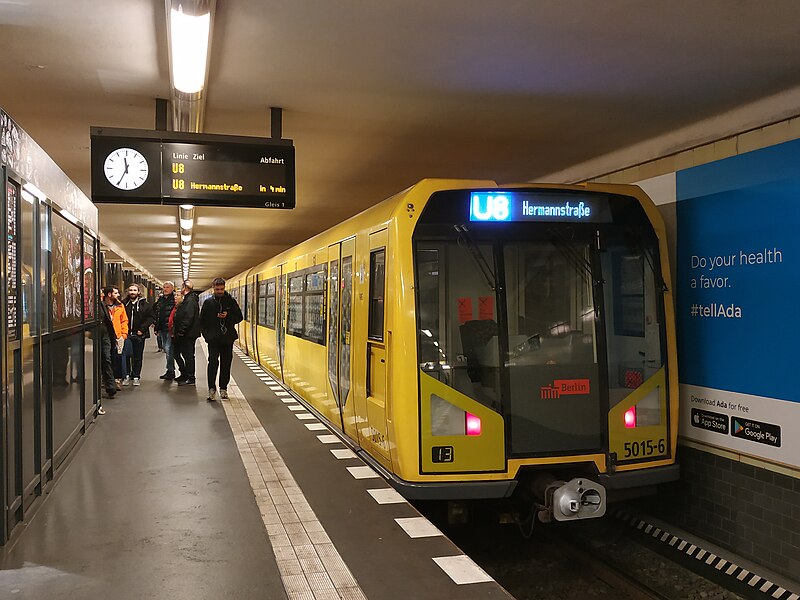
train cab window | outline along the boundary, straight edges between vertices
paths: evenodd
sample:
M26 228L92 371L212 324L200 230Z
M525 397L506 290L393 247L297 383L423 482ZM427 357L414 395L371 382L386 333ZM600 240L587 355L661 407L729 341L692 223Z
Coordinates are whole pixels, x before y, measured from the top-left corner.
M664 327L662 288L657 241L654 237L648 241L629 235L609 235L605 250L601 255L601 263L606 280L605 299L607 310L606 334L608 351L609 404L614 407L661 370L665 363L665 341L661 333ZM637 403L636 418L637 425L655 425L660 423L662 398L656 393Z
M383 341L384 321L385 266L385 249L382 249L371 252L370 257L369 310L369 322L368 335L371 340Z

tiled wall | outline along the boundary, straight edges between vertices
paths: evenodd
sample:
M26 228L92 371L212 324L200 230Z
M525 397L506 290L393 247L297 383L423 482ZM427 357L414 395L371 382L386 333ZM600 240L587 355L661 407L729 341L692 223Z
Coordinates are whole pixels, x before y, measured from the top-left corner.
M795 579L800 578L800 478L796 478L687 446L681 446L678 454L682 475L680 482L661 487L658 496L651 498L648 506L656 516L783 575Z

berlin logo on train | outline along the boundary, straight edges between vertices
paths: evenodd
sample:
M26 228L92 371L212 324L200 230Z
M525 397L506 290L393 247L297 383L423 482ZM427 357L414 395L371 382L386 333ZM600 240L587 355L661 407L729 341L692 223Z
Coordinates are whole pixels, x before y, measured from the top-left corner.
M568 379L566 380L554 380L552 385L545 385L540 388L540 399L556 399L566 395L588 395L590 392L590 379Z

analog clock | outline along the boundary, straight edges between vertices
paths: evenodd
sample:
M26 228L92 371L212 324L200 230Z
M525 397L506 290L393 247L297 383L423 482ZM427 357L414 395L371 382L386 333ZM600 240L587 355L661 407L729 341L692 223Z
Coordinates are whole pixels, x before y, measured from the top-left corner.
M103 169L105 176L110 183L121 190L133 190L139 188L147 179L149 171L149 166L144 156L136 150L129 148L119 148L110 152L105 161Z

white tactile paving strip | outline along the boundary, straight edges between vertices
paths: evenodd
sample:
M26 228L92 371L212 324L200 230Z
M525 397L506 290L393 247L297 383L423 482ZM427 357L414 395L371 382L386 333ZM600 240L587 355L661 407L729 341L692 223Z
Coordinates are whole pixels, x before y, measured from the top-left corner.
M229 400L222 404L250 482L275 555L278 568L289 600L332 598L351 598L355 600L366 600L366 597L323 528L262 425L232 378L229 384Z
M290 600L300 599L319 600L336 599L359 600L365 597L349 571L332 573L306 572L318 564L309 556L305 560L298 555L298 561L287 560L286 565L286 576L281 572ZM456 585L464 585L495 581L465 554L432 559ZM271 377L255 362L237 348L236 353L250 369L292 411L306 410L285 388ZM394 519L410 538L420 538L444 536L435 526L423 517ZM403 504L407 501L395 490L389 487L366 490L378 504ZM351 475L357 479L381 478L370 466L347 466ZM307 412L293 412L298 419L315 421L304 425L311 431L324 431L328 429L323 423L318 422L315 416ZM332 449L331 453L339 460L355 459L360 460L350 449ZM342 443L337 435L317 435L318 440L324 444ZM285 523L286 537L290 539L292 533L302 534L296 523ZM288 552L285 546L278 546L275 553L281 570L281 557ZM324 558L328 545L313 546L320 557ZM315 587L311 593L300 587L303 575L307 585ZM252 411L236 388L238 397L235 401L247 405L247 410ZM279 498L274 502L280 517L283 505L278 503L283 498ZM258 481L251 480L258 501ZM306 525L302 523L304 529L310 535ZM330 544L331 551L336 552L335 548ZM796 597L785 600L800 600ZM235 387L233 380L231 388Z
M627 514L618 509L611 512L619 519L633 527L675 548L679 551L720 571L724 569L725 574L747 584L751 588L757 589L763 593L777 600L800 600L800 596L768 580L701 548L638 518Z

